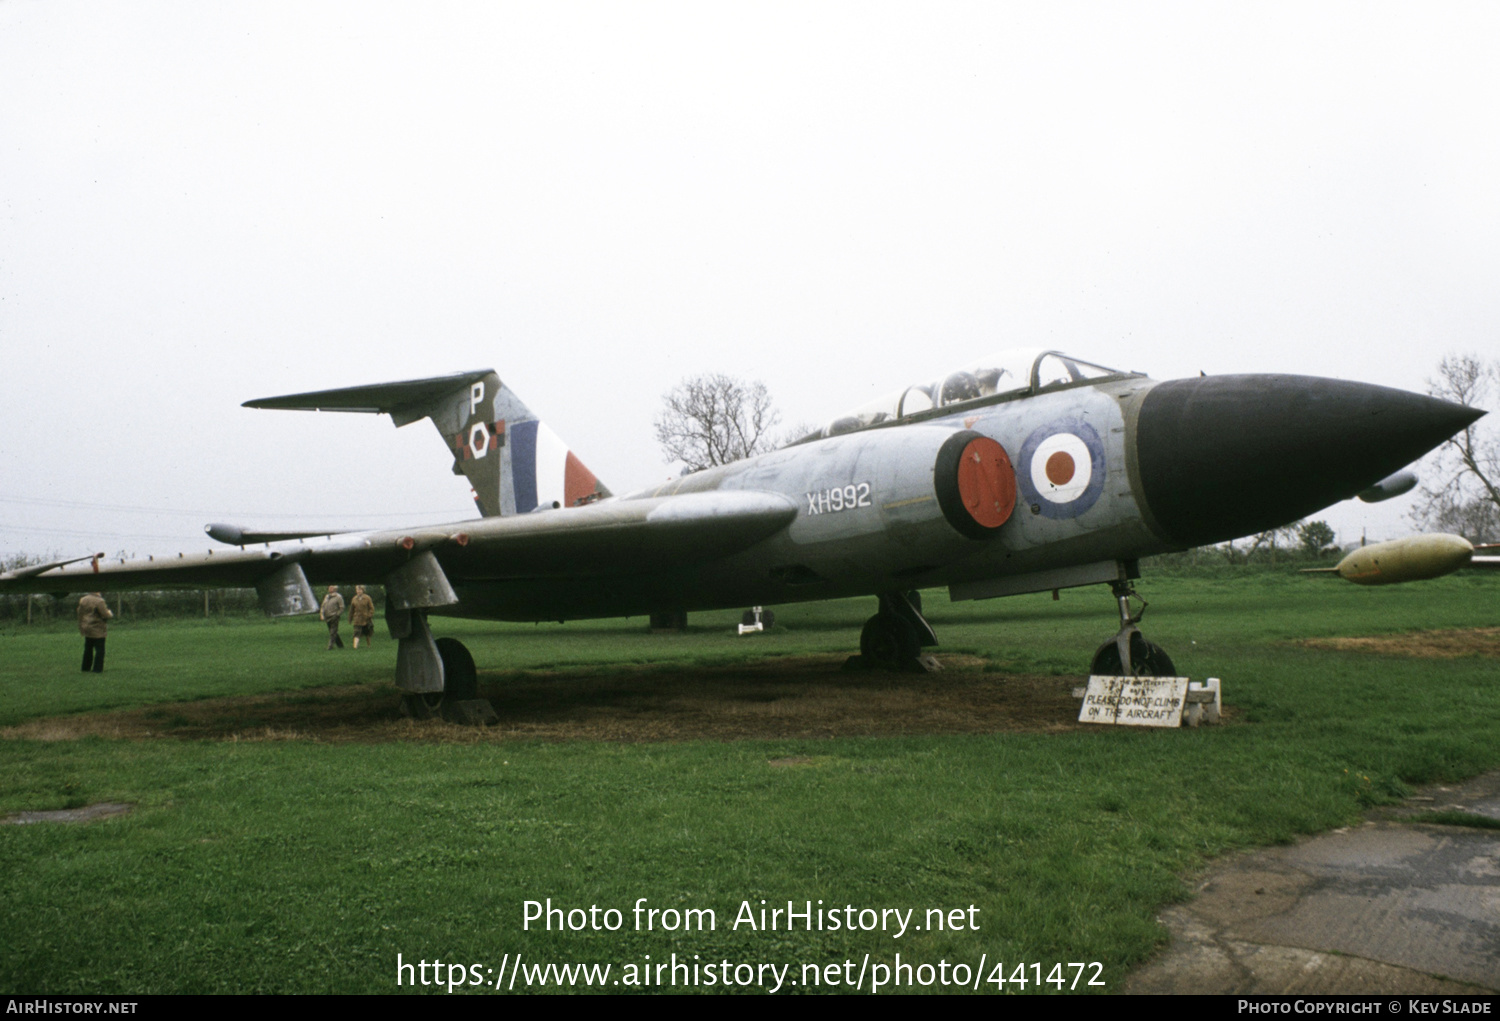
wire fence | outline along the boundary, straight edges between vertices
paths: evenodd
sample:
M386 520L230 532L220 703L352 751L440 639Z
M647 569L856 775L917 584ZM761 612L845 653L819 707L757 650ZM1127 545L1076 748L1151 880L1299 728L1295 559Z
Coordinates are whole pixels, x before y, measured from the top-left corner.
M117 592L104 593L104 598L115 615L115 621L132 620L262 616L254 589L242 588ZM46 623L56 620L72 621L82 592L59 595L0 594L0 621L13 624ZM367 586L367 592L378 607L384 606L384 592L382 586ZM353 586L340 586L347 607L354 594Z

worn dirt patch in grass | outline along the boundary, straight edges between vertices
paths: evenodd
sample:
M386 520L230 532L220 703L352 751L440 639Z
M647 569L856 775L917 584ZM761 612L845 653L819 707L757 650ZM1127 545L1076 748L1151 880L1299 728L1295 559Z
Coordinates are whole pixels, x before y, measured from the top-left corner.
M1048 732L1078 729L1079 703L1070 695L1079 678L990 672L979 657L943 656L944 671L930 675L842 671L843 656L808 656L712 667L651 667L480 673L480 696L491 699L500 724L482 728L408 719L399 712L399 692L392 684L332 687L300 692L182 702L125 711L38 720L0 730L0 738L68 740L92 736L125 739L293 740L371 743L405 740L476 743L512 740L595 740L619 742L759 739L997 732Z
M0 825L22 825L46 822L77 823L131 813L135 805L124 803L99 803L78 808L43 811L26 811L0 818Z
M1306 639L1297 643L1309 647L1427 658L1452 658L1476 656L1500 658L1500 627L1418 632L1388 636Z

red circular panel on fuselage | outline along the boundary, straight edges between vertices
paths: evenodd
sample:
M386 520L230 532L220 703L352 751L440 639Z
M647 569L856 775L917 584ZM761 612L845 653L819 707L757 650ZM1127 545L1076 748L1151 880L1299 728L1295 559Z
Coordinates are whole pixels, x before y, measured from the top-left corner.
M1003 447L997 442L986 437L979 437L970 441L962 450L957 473L959 493L966 511L978 523L987 528L997 528L1008 520L1014 508L1017 488L1013 467Z

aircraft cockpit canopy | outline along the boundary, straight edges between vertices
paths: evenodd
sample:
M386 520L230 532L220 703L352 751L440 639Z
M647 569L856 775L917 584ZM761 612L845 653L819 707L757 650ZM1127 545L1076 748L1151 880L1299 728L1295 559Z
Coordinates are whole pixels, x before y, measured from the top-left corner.
M1024 397L1051 390L1137 374L1093 364L1056 351L1037 348L1008 349L929 382L913 384L882 397L833 420L823 428L795 441L802 442L843 434L886 422L934 417L969 404L979 405Z

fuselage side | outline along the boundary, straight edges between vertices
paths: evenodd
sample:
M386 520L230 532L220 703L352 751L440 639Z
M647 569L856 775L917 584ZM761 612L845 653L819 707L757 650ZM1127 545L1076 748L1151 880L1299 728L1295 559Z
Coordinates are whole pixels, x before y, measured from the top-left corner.
M462 601L448 613L506 619L563 619L642 614L670 608L688 610L778 604L939 586L1046 571L1102 561L1131 560L1173 547L1149 529L1132 486L1131 416L1154 382L1139 376L1074 386L903 423L894 422L799 444L623 496L620 501L733 490L776 493L795 501L799 511L788 527L736 554L688 567L577 579L521 578L472 583L453 579ZM1017 498L1008 520L991 534L977 538L959 532L940 507L935 476L938 453L946 441L962 430L995 440L1004 448L1015 471ZM1060 487L1046 476L1060 449L1069 455L1073 474Z

